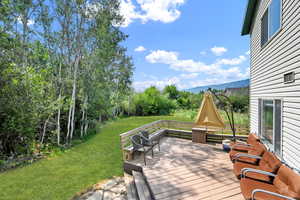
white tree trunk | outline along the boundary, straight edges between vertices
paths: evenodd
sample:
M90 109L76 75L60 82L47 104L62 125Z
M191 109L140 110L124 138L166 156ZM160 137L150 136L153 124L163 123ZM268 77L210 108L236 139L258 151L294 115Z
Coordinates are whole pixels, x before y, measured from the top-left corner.
M67 131L66 140L66 142L67 144L70 136L70 128L71 120L72 106L72 101L69 108L68 120Z
M71 126L70 135L70 139L71 141L73 137L74 127L74 120L76 100L76 95L77 79L77 75L79 64L80 56L78 55L75 61L74 72L73 86L72 95L72 106L73 104L71 115L72 113L71 118Z
M43 127L43 132L41 140L41 144L43 144L45 135L46 133L47 124L48 124L50 118L50 114L49 116L46 120Z
M60 86L59 91L59 95L58 99L59 105L57 116L57 145L60 145L60 133L61 129L60 124L61 111L61 107L60 102L61 104L62 89L62 85L61 70L61 62L59 65L59 86L60 84L59 88Z
M84 123L85 119L85 108L83 108L82 113L81 126L81 137L83 137L84 131L84 127L85 121Z

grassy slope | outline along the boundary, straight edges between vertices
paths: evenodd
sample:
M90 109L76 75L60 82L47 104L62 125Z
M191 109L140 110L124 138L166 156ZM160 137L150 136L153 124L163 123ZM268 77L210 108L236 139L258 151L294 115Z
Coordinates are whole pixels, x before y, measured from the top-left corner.
M21 199L32 200L48 199L52 200L56 199L60 200L69 199L76 193L104 179L114 176L119 176L123 174L122 167L122 163L119 139L119 134L134 128L153 121L161 119L191 120L183 116L172 117L168 116L160 117L131 117L108 123L102 128L101 133L96 135L85 143L76 146L64 154L39 161L31 165L21 168L13 170L0 174L0 199L11 200Z

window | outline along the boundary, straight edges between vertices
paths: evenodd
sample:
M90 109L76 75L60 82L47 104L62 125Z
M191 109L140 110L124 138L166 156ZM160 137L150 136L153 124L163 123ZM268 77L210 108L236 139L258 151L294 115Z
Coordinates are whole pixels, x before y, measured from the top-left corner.
M271 100L263 100L263 104L262 121L262 137L270 143L273 144L273 117L274 109L273 101Z
M291 83L295 81L295 73L293 72L288 73L284 74L284 83Z
M261 99L263 100L259 100L260 111L259 112L260 121L259 126L260 130L260 134L262 138L270 147L276 154L280 155L281 153L281 124L282 114L281 116L282 111L281 106L282 108L282 101L278 99L274 100L269 100Z
M264 14L261 20L261 46L263 46L274 34L278 32L281 26L281 0L272 0L271 3Z
M261 46L263 46L268 40L268 10L267 10L264 15L262 19L261 37Z
M281 111L281 100L276 100L274 101L275 105L275 115L274 123L275 121L274 128L274 150L279 156L281 153L281 118L282 120Z

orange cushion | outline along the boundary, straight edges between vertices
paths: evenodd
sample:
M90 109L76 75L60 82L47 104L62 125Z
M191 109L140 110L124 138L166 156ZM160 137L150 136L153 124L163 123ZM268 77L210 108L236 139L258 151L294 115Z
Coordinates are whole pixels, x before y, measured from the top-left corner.
M249 168L258 169L259 167L260 166L256 165L240 162L235 162L233 166L233 168L234 174L238 177L240 177L241 173L241 170L244 168Z
M263 156L261 162L260 160L259 165L261 170L277 174L277 171L281 165L281 161L272 153L267 151L268 152L265 152Z
M292 170L286 166L282 165L279 170L277 175L274 181L274 185L281 194L292 197L296 199L300 199L300 175L299 175Z
M240 185L241 191L243 195L246 200L251 200L252 192L253 190L257 189L261 189L269 191L279 193L274 185L258 181L247 178L242 178L240 182ZM255 200L266 200L270 199L275 200L282 200L282 198L274 197L274 196L259 192L255 196Z
M261 170L259 166L258 165L254 165L240 162L235 162L234 165L233 170L235 175L239 178L241 175L241 170L244 168L248 168L257 169ZM258 173L250 172L249 172L245 175L249 178L256 179L254 180L259 180L263 181L270 182L273 180L272 177Z
M249 146L239 145L233 145L232 148L233 149L237 151L244 152L248 152L249 150L253 150L253 146Z
M252 134L249 134L247 141L248 144L252 144L253 146L258 140L259 142L259 139L256 134L250 133Z

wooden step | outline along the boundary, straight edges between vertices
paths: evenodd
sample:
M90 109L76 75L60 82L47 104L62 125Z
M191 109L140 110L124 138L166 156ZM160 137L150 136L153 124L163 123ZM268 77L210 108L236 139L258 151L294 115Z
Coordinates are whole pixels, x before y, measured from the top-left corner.
M151 193L150 188L149 188L144 176L141 172L136 171L132 171L134 181L136 189L137 189L138 196L140 200L153 200Z
M128 200L139 200L137 192L134 181L133 176L130 175L126 173L125 172L124 177L126 185L127 197Z

